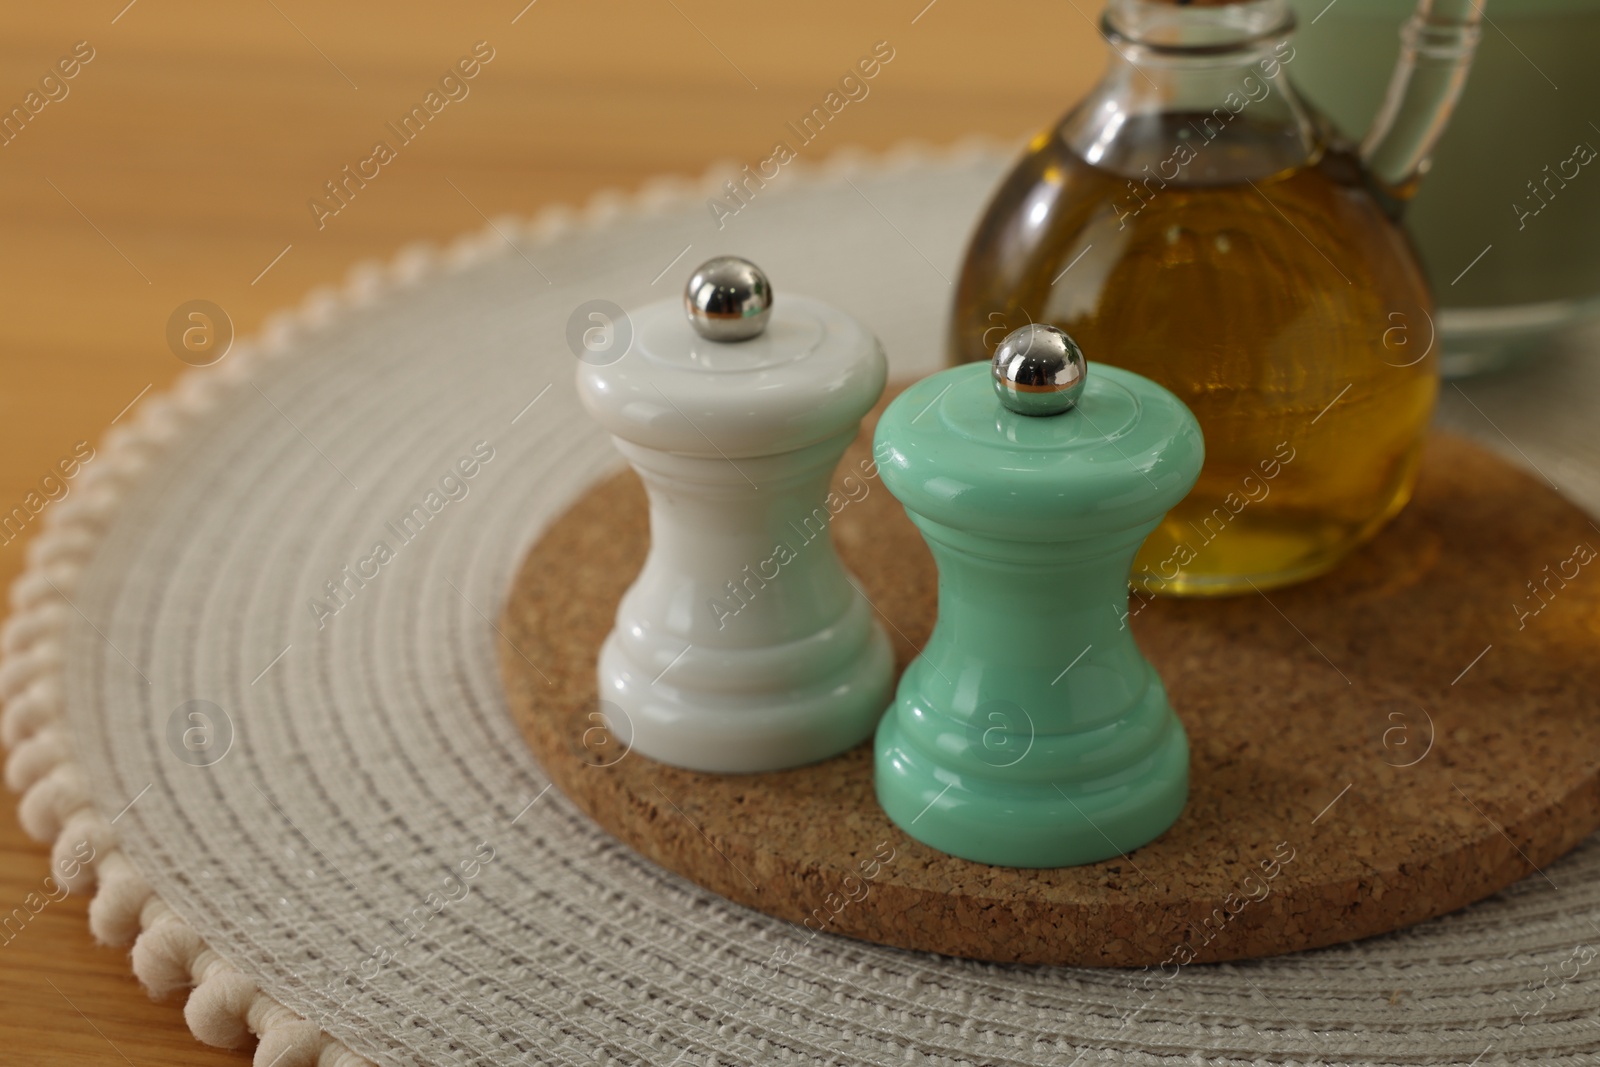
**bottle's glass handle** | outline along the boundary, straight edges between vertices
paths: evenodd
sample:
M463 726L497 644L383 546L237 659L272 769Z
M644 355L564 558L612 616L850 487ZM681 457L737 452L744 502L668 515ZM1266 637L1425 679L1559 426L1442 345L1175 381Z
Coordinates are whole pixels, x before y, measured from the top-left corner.
M1383 103L1361 146L1361 157L1387 209L1396 216L1414 193L1432 151L1444 129L1464 85L1480 35L1483 0L1419 0L1416 11L1401 29L1401 52Z

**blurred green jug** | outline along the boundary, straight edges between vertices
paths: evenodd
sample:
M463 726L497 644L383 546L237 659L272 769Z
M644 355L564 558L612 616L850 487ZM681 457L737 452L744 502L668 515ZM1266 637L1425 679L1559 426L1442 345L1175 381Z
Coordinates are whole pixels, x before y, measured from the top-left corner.
M1490 5L1471 80L1462 94L1448 129L1435 149L1432 170L1406 211L1405 223L1418 245L1437 300L1443 374L1457 375L1489 370L1551 344L1573 327L1600 316L1600 167L1590 166L1600 148L1600 61L1600 0L1513 0ZM1293 76L1306 95L1346 132L1365 129L1382 101L1383 73L1395 63L1399 28L1412 5L1389 0L1292 0L1300 23Z

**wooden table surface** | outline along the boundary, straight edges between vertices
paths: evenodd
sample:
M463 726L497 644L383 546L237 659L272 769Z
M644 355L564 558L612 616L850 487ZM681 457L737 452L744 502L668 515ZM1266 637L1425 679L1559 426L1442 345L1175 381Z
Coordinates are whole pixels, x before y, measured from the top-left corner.
M529 214L552 202L580 203L601 188L633 189L655 173L698 175L715 160L762 161L788 121L806 113L880 40L894 48L894 58L807 153L813 159L849 145L880 149L909 138L943 144L973 133L1017 137L1052 119L1088 87L1103 65L1096 0L975 5L968 0L819 1L790 7L723 0L457 0L441 4L272 0L95 0L79 4L8 5L0 20L0 114L46 100L21 128L0 133L0 200L8 223L0 270L0 513L10 511L79 440L95 441L146 390L162 390L183 367L166 343L168 316L185 301L204 298L225 309L241 337L314 286L340 282L350 265L420 239L443 241L500 214ZM132 976L126 951L93 944L82 896L48 906L0 947L0 1061L9 1064L243 1065L248 1053L212 1050L189 1036L178 999L152 1004ZM343 167L368 157L373 143L480 40L494 56L413 142L321 227L308 204ZM0 815L0 914L10 914L48 875L47 849L23 837L13 815ZM0 547L0 585L20 572L25 538ZM82 57L71 79L39 83L76 49Z

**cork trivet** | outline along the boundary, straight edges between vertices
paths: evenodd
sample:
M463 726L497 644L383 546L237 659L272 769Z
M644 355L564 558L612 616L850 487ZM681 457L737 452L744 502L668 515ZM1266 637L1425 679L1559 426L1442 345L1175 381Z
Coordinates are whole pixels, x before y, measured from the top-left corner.
M502 620L501 666L510 704L528 744L555 783L604 828L649 858L730 899L817 931L991 961L1155 967L1284 953L1387 932L1464 906L1540 869L1600 825L1600 564L1592 562L1600 531L1551 489L1464 440L1439 435L1429 441L1414 502L1372 542L1327 577L1292 588L1218 600L1134 600L1130 626L1162 676L1192 741L1191 797L1181 819L1160 839L1116 860L1054 871L997 868L948 857L915 842L887 821L873 797L870 744L818 765L762 775L716 776L669 767L619 748L598 723L594 657L649 546L645 495L630 471L592 488L532 549L515 581ZM922 541L882 483L870 479L833 521L836 546L884 621L902 669L929 635L935 616L935 569ZM873 416L841 466L841 474L868 458Z

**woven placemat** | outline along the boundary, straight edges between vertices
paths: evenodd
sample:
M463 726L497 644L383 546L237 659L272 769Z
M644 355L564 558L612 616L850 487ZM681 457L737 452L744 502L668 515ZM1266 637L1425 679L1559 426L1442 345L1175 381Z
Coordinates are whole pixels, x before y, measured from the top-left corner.
M574 398L567 320L590 299L632 306L667 291L654 281L672 261L737 250L763 263L779 289L830 299L872 324L902 378L933 368L964 231L1006 163L1003 153L909 153L806 171L799 161L720 231L704 202L728 175L668 183L527 223L509 219L446 250L412 250L275 320L262 336L123 417L65 498L47 509L0 640L0 733L25 827L72 860L74 889L96 891L89 915L98 938L133 946L133 969L157 996L187 995L186 1016L204 1041L257 1046L260 1067L318 1064L749 1064L1398 1063L1591 1062L1600 1045L1592 1020L1600 1002L1591 946L1600 936L1600 848L1593 842L1485 902L1401 934L1259 963L1128 971L992 966L817 936L721 900L619 845L559 795L528 754L501 700L494 625L517 561L541 530L617 462ZM1575 351L1452 401L1446 414L1594 508L1600 496L1592 406L1600 391L1596 362Z

